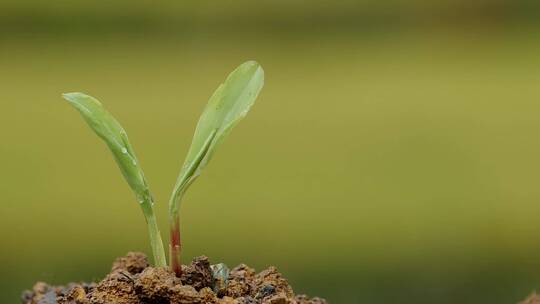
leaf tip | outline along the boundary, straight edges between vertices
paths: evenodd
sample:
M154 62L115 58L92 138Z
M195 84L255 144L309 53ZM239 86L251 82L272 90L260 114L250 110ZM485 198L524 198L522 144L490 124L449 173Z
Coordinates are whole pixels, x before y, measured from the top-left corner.
M260 80L261 88L263 84L264 86L265 77L265 73L262 67L257 61L253 60L248 60L239 66L236 71L239 71L251 74L253 76L251 77L255 77Z
M249 60L245 62L241 65L242 68L249 69L253 69L263 71L262 67L257 61L253 60Z
M244 63L243 65L252 67L259 66L261 65L256 61L254 60L249 60L245 62Z
M62 96L64 99L71 103L75 103L81 100L82 99L89 98L91 97L83 93L77 92L70 92L68 93L63 93Z
M62 97L69 102L74 105L84 103L93 103L102 106L100 102L96 99L89 95L79 92L70 92L68 93L64 93L63 92Z
M64 99L69 102L73 102L80 93L75 92L71 92L69 93L63 93L62 95L63 99Z

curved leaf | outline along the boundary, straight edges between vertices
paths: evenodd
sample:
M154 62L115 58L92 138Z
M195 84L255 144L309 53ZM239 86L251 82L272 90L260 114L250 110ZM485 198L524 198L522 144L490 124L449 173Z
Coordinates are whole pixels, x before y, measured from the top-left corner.
M77 109L90 127L99 137L103 139L109 148L124 177L135 194L142 209L148 226L151 245L156 266L162 267L166 265L166 260L162 240L153 210L153 199L150 192L142 170L136 157L125 131L115 118L106 110L98 100L88 95L81 93L67 93L62 95L69 103Z
M151 199L146 180L125 131L115 118L106 110L98 100L91 96L81 93L67 93L62 95L68 102L77 109L90 127L98 136L104 140L112 153L124 177L136 195L141 204L146 200Z
M178 205L182 195L189 186L200 174L212 157L216 149L223 141L232 129L240 120L246 116L251 107L254 103L264 83L264 71L258 63L253 61L248 61L236 68L218 88L211 97L198 122L191 146L174 189L170 204L171 216L177 213Z

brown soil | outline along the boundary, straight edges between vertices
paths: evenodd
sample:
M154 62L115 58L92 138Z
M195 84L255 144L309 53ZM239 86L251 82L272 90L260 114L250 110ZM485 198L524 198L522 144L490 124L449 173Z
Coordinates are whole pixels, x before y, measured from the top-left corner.
M534 293L530 295L525 301L519 303L522 304L540 304L540 295L536 294L538 293Z
M208 258L203 256L195 258L190 265L182 265L183 275L179 278L166 268L155 268L149 266L147 258L144 254L130 252L124 257L118 258L114 263L111 271L100 283L71 283L65 286L51 286L42 282L35 284L32 290L25 291L22 296L22 303L29 304L143 304L166 304L170 303L199 304L327 304L325 300L318 298L309 299L306 295L295 295L292 288L275 267L271 267L257 274L252 268L242 264L231 270L227 280L215 278ZM535 304L538 302L523 302L529 304Z

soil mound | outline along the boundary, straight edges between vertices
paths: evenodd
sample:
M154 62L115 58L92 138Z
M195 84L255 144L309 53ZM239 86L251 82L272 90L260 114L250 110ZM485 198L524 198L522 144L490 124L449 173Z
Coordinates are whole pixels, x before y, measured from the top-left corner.
M540 304L540 295L539 295L535 292L534 291L528 298L522 302L519 303L521 304Z
M246 265L240 265L230 271L221 264L217 265L211 265L207 257L203 256L194 258L190 265L182 265L183 273L179 278L168 269L150 267L146 256L142 253L130 252L124 257L118 258L113 264L111 272L99 283L70 283L65 286L52 286L42 282L37 282L31 290L22 293L22 303L27 304L156 304L207 304L326 304L325 299L315 298L309 298L304 295L295 295L292 288L275 267L271 267L258 273Z

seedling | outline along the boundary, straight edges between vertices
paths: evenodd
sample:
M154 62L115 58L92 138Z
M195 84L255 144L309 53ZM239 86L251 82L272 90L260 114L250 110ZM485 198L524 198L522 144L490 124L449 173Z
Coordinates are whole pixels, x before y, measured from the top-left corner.
M170 226L169 265L177 275L181 275L181 261L180 204L186 191L208 164L216 149L223 141L238 122L246 116L263 86L264 80L264 72L258 63L250 61L241 65L231 73L212 95L198 122L192 142L169 201L169 222ZM62 96L76 108L93 131L104 140L112 153L123 175L136 197L142 209L148 228L150 241L155 265L159 267L167 266L163 243L154 212L154 201L139 162L124 130L115 118L107 111L97 99L82 93L67 93Z

